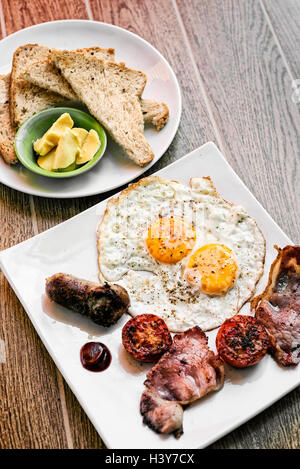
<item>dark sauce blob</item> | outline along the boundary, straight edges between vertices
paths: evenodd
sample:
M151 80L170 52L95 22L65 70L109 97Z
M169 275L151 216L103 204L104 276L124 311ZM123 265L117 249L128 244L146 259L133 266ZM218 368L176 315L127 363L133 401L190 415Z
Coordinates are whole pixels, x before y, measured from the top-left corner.
M111 362L111 354L109 350L103 343L97 342L88 342L81 348L80 353L80 357L83 367L90 371L97 372L103 371L108 368Z

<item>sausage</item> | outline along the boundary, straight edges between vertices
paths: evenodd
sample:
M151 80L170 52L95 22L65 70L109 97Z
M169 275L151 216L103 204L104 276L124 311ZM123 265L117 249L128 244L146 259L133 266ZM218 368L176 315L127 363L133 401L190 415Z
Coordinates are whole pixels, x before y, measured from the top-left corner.
M46 292L50 299L61 305L85 316L89 317L92 321L101 326L108 327L116 323L123 314L127 312L130 304L130 300L127 291L121 286L114 284L110 285L106 283L102 285L82 279L76 277L72 275L61 273L57 273L46 279Z

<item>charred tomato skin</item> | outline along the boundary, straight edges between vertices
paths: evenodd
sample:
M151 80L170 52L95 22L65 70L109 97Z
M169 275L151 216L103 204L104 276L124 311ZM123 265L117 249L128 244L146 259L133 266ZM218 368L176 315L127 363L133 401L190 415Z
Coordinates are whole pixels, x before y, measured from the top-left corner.
M222 360L232 366L238 368L244 368L252 366L258 363L266 354L270 346L270 340L267 332L263 324L254 317L250 316L237 315L227 320L221 325L216 338L216 345L218 353Z
M163 319L153 314L141 314L130 319L124 326L122 330L122 342L125 349L134 359L144 362L154 362L158 360L162 354L168 350L172 344L172 338L167 326Z

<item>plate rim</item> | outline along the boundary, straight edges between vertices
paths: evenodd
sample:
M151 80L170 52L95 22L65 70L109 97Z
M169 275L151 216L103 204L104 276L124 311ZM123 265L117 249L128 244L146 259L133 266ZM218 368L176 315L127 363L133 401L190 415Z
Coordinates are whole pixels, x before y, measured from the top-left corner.
M173 130L167 142L162 148L160 156L157 158L154 157L152 161L146 166L141 168L138 172L128 179L120 184L114 184L104 190L92 190L80 195L75 191L65 195L45 192L40 192L39 190L26 188L24 190L17 188L12 184L8 184L2 176L0 171L0 183L12 189L25 194L53 199L66 199L88 197L93 196L111 191L123 186L140 177L162 158L173 141L178 130L182 114L182 94L180 85L176 75L168 60L162 55L160 51L149 42L137 34L119 26L112 24L94 20L82 19L62 19L35 24L19 30L7 36L0 40L0 47L4 43L21 34L25 31L28 31L36 29L42 26L49 27L49 25L58 24L63 24L67 23L72 24L86 24L103 25L110 28L124 31L131 36L139 40L147 46L148 46L157 54L167 67L171 75L176 87L179 108L175 118Z
M10 275L7 271L5 265L5 258L8 252L11 252L22 244L29 242L34 238L36 239L47 234L47 232L54 230L73 219L78 217L84 213L94 210L102 204L106 204L109 199L118 195L114 194L97 203L91 207L63 222L55 226L24 241L4 250L0 251L0 266L3 272L13 289L45 346L50 356L68 384L78 400L84 411L108 448L113 449L117 449L112 444L110 436L100 428L98 423L87 409L82 400L82 396L77 394L77 391L70 380L64 373L64 365L51 354L53 347L49 343L44 333L42 332L33 315L29 313L21 294ZM293 385L290 385L277 396L272 399L265 404L259 405L255 411L239 420L229 423L218 433L216 433L214 437L210 437L198 444L190 448L195 449L202 449L213 443L250 420L299 386L300 382L300 376ZM237 174L214 142L210 141L185 155L169 165L157 171L155 174L172 166L174 166L188 158L194 153L210 147L215 150L239 180L243 187L247 191L247 195L254 199L260 208L290 243L294 244L248 188L243 181ZM134 449L130 447L126 449Z

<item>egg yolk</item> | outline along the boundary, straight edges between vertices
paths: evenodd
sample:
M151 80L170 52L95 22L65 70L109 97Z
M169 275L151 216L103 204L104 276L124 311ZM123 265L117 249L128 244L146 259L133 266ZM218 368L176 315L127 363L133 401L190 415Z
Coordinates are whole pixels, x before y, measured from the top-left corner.
M197 250L189 259L185 271L185 278L192 286L199 287L202 292L211 295L224 295L233 287L238 276L238 268L232 251L226 246L219 244L208 244Z
M194 246L196 237L195 231L193 227L182 219L172 216L170 217L162 217L154 221L148 230L148 234L146 242L150 254L159 262L169 264L174 264L178 262L188 255Z

